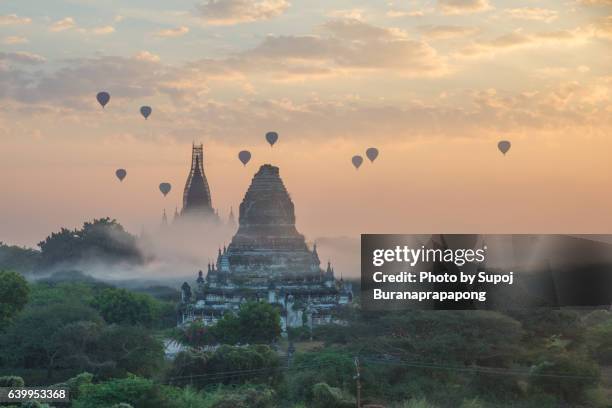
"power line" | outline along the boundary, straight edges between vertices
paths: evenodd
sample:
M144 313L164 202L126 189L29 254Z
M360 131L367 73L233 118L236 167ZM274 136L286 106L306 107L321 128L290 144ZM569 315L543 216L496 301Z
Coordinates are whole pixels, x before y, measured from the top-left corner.
M475 372L488 374L501 375L525 375L535 377L570 378L568 379L597 379L597 377L591 376L585 376L556 373L535 373L524 370L511 369L499 367L483 367L479 366L475 367L463 367L434 364L430 364L418 362L409 362L401 360L387 360L371 358L364 358L364 361L376 364L403 366L418 368L440 369L452 371Z
M383 359L378 356L361 356L364 362L373 364L402 366L415 368L432 369L462 372L469 372L496 375L506 375L540 377L574 379L597 379L597 377L576 375L559 373L534 373L528 370L523 370L498 367L484 367L480 366L472 367L464 367L429 363L425 363L417 361L393 360ZM273 373L293 371L298 371L308 369L325 368L337 365L331 362L324 362L315 364L297 364L291 367L282 366L253 369L224 371L191 375L169 377L162 383L169 384L183 380L195 381L219 380L225 378L237 378L269 372Z

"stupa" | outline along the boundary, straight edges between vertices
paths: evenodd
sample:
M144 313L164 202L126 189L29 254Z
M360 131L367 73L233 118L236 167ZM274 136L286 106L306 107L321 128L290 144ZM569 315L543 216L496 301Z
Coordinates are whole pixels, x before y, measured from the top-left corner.
M242 303L251 300L268 302L280 308L283 328L335 322L335 309L352 301L352 289L350 284L335 278L333 269L329 261L326 268L322 269L316 246L309 248L304 237L296 228L294 204L280 177L279 168L265 163L255 174L239 208L239 228L228 246L219 249L216 262L209 264L205 279L201 271L196 282L195 299L184 306L180 324L194 320L201 320L206 324L214 324L223 313L237 310Z

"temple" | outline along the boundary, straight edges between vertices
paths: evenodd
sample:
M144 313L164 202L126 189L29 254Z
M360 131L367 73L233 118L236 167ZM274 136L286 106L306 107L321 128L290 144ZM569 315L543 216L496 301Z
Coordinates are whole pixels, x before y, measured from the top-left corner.
M315 244L311 250L307 245L303 236L296 230L294 205L280 177L278 167L266 164L255 174L239 208L238 230L227 247L220 248L216 260L208 265L206 275L199 271L193 291L189 284L184 283L179 325L195 320L201 320L207 325L213 325L224 313L236 311L241 304L250 300L264 301L279 307L283 331L290 327L298 327L341 322L336 316L337 309L352 302L352 286L341 279L337 280L330 262L323 270Z
M203 145L192 145L192 159L191 168L185 186L183 196L183 207L180 215L191 215L207 217L212 217L216 216L212 204L210 189L208 183L203 166L204 161L203 152Z

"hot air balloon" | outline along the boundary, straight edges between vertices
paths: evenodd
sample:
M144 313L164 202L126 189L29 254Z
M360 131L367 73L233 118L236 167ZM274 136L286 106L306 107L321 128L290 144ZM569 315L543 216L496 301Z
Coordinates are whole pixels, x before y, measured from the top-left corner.
M378 149L373 147L371 147L366 150L366 155L371 162L375 162L373 161L378 157L379 153Z
M115 173L117 178L122 182L125 177L126 177L127 173L125 169L117 169Z
M152 108L149 106L142 106L140 109L141 116L142 115L145 119L146 120L150 116L152 112Z
M96 96L96 98L100 105L104 108L107 103L108 103L110 99L110 95L109 93L105 91L100 91Z
M506 140L503 140L498 142L498 148L504 155L510 150L511 146L511 142Z
M275 144L278 139L278 133L274 132L268 132L265 137L269 144L272 146Z
M251 158L251 154L249 151L243 150L244 151L240 151L238 155L239 160L243 163L244 167L249 162Z
M165 197L169 193L171 189L172 188L170 183L164 182L159 185L159 189Z
M351 160L356 169L358 169L361 165L363 163L363 159L361 156L357 155L354 155Z

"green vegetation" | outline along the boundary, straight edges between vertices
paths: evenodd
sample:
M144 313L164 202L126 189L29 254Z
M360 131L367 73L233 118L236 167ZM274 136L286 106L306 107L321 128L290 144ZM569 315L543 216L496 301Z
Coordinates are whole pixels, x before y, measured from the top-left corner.
M281 333L279 310L269 304L257 302L248 302L242 305L237 315L229 314L225 314L221 320L213 327L213 336L220 342L224 344L249 344L270 343L277 340Z
M33 249L7 245L1 242L0 243L0 270L9 270L18 272L24 274L29 273L35 270L40 260L40 252Z
M606 375L612 356L612 313L605 311L540 310L527 313L415 311L379 314L362 313L354 306L338 313L347 321L345 326L333 325L289 331L297 352L287 357L288 342L280 336L279 310L265 303L247 303L235 314L226 314L216 326L206 327L196 322L181 330L174 329L175 310L173 303L87 279L67 282L55 279L28 285L18 274L1 272L0 287L4 321L0 341L0 385L56 385L70 389L74 407L246 408L305 407L343 408L356 406L355 356L360 358L362 402L393 408L428 408L456 406L462 408L509 407L527 408L569 406L596 408L610 406L610 390ZM171 337L187 347L171 360L164 358L162 341Z
M16 315L0 336L0 367L11 367L14 372L23 372L28 382L48 384L55 380L64 380L65 376L84 371L92 372L98 379L124 376L130 373L147 376L157 373L164 363L162 343L152 330L153 322L166 307L167 303L158 301L146 295L126 292L148 307L132 324L120 324L128 321L106 320L104 314L96 309L109 290L120 291L106 285L82 283L62 283L58 284L38 283L29 286L30 299L21 312ZM133 311L129 311L128 316L134 316Z
M186 345L193 347L202 347L207 345L228 344L232 345L243 344L269 344L275 342L281 335L280 316L278 309L268 303L256 302L247 302L241 306L237 314L227 313L213 326L207 328L200 322L193 322L185 328L175 331L174 339Z
M28 301L29 289L27 282L20 274L14 272L0 271L0 331L9 323L18 312L22 310Z
M76 263L87 260L89 262L96 258L102 260L106 263L113 262L134 262L139 263L143 261L142 256L137 246L135 237L124 230L120 224L109 218L94 219L93 222L85 222L82 228L73 230L63 228L58 232L52 234L38 244L41 250L40 267L48 268L57 265Z
M153 299L147 295L133 293L124 289L110 288L106 288L96 295L92 301L92 305L101 315L107 323L150 326L153 322L155 313L154 310Z
M72 230L63 228L58 232L54 232L38 244L40 250L6 245L0 241L0 270L9 270L25 274L41 274L61 267L76 265L82 262L92 263L96 260L106 264L110 264L122 262L141 264L144 260L137 243L137 238L129 233L117 222L109 218L100 218L89 222L85 222L81 228Z
M259 345L244 347L239 347L224 345L210 352L195 350L184 351L178 354L172 364L168 373L167 379L174 384L186 384L200 388L213 384L240 384L244 383L275 384L280 380L280 361L278 355L269 347L265 345Z

